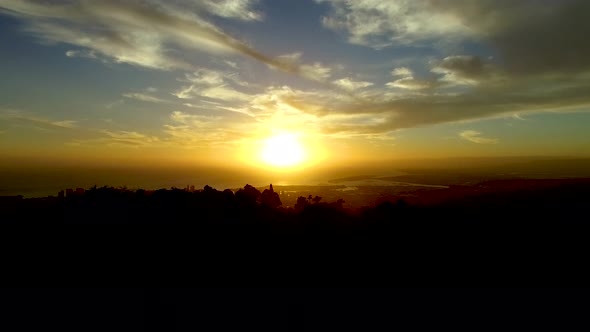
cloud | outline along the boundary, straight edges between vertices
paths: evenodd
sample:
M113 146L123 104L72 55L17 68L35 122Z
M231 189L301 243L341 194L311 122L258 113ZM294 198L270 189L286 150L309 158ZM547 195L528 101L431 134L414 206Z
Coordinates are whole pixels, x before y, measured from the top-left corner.
M171 114L170 118L176 122L183 123L183 124L187 123L188 120L192 118L192 116L186 113L178 111L175 111Z
M298 64L301 60L302 56L302 52L295 52L293 53L285 54L277 56L275 59L279 62L287 64L294 65Z
M262 21L263 15L259 12L252 10L253 5L257 3L257 0L206 0L201 2L202 6L215 15L227 18L237 18L246 21Z
M126 98L133 99L145 102L158 103L168 103L169 101L159 98L147 94L141 93L125 93L121 95Z
M220 117L210 116L190 114L185 112L179 111L175 111L170 114L170 119L177 123L184 124L190 124L196 126L201 126L204 124L219 120L222 118Z
M217 86L198 90L196 91L200 96L214 99L223 100L238 100L247 101L252 97L250 95L243 93L231 88L226 85Z
M327 3L331 9L330 14L322 18L322 24L326 27L334 30L347 32L349 43L368 46L376 49L380 49L397 44L408 44L412 42L444 37L469 35L469 31L453 13L446 11L434 11L429 8L429 1L405 0L392 1L372 0L315 0L319 3Z
M237 109L241 111L251 113L258 123L265 128L281 128L285 130L299 131L304 130L315 135L335 137L358 136L377 138L387 134L388 130L383 130L382 127L387 125L389 115L384 112L365 112L363 107L369 105L348 94L342 94L332 89L307 91L297 89L287 86L273 86L254 96L248 104Z
M439 59L431 60L420 69L413 63L416 73L408 67L393 68L394 81L386 83L387 87L401 90L382 91L374 88L362 94L350 105L337 103L333 106L343 113L360 112L386 116L386 122L365 129L375 131L385 131L434 124L505 116L520 112L564 111L570 109L587 109L590 105L590 44L585 41L590 33L590 21L585 13L590 12L590 2L582 0L544 1L542 6L536 1L456 0L452 1L420 0L379 1L375 0L315 0L328 6L329 12L322 20L325 27L343 33L351 43L379 49L390 47L430 54L438 43L454 43L459 47L435 50L435 54L442 54ZM473 54L465 53L466 49L472 50Z
M234 69L238 69L238 66L236 62L227 60L222 61L229 66Z
M193 71L198 69L190 57L178 55L193 52L206 52L212 54L237 54L251 58L275 69L290 73L311 80L323 82L331 76L331 68L318 62L307 64L298 63L301 53L296 53L290 58L284 56L274 57L264 54L248 44L233 37L211 22L214 16L245 21L262 21L263 14L253 9L258 1L240 0L205 0L196 2L187 0L168 1L160 0L130 0L124 1L108 0L94 1L74 0L62 2L40 2L32 0L3 0L0 4L0 12L17 17L26 23L26 31L35 35L44 43L62 43L82 48L66 52L67 57L91 57L107 62L121 63L161 70L179 70Z
M69 129L73 129L77 127L77 121L73 120L52 120L47 118L24 112L15 110L0 110L0 119L2 118L7 120L28 122L33 124L40 125L46 128L48 127Z
M446 1L430 0L403 0L391 1L369 0L316 0L316 2L328 4L331 10L322 20L325 27L345 33L350 43L368 46L377 49L400 45L425 47L429 42L450 41L462 42L466 41L483 43L495 51L507 71L516 74L575 72L583 68L590 69L590 46L586 40L590 30L590 22L586 15L590 10L590 2L583 0L545 1L541 5L536 1L505 1L483 0L479 1L463 0Z
M397 67L399 68L394 68L391 73L392 76L411 77L414 75L412 70L406 67Z
M199 85L203 85L214 86L223 84L226 82L231 82L237 85L242 86L248 86L249 83L241 79L239 74L237 72L219 71L214 70L205 68L200 68L192 73L185 74L185 81L195 84Z
M377 137L382 135L381 131L373 132L372 128L379 126L387 121L387 117L384 115L378 115L369 113L343 114L333 113L327 115L318 120L322 123L321 130L323 134L335 137L358 136L368 136Z
M211 146L211 144L222 145L231 145L242 140L243 138L251 135L249 132L242 129L243 122L233 123L227 121L227 119L221 116L208 116L200 114L194 114L178 111L173 111L170 116L171 123L163 125L163 132L167 135L161 140L166 144L172 144L175 146L182 146L187 148Z
M205 68L201 68L192 73L185 74L185 79L181 80L192 84L180 88L177 92L171 93L181 99L192 99L198 96L222 100L247 100L250 96L233 88L231 84L243 87L249 86L249 83L240 79L239 73L217 71Z
M299 71L302 76L309 79L317 81L324 81L331 76L331 68L324 66L320 63L317 62L311 65L301 65Z
M390 87L411 90L419 90L430 89L440 87L447 87L463 85L468 86L473 86L485 81L488 85L501 76L495 65L487 61L483 60L478 56L466 55L455 55L448 56L440 60L431 60L431 65L430 72L440 76L427 79L418 79L414 77L414 72L410 69L406 67L399 67L392 70L391 75L395 77L402 77L385 84Z
M152 147L161 143L161 139L156 136L147 135L136 131L115 131L104 129L100 130L96 130L90 131L95 135L99 136L95 138L83 139L74 139L65 145L74 146L96 145L103 146L116 146L136 148L145 147Z
M77 46L118 63L124 63L162 70L178 69L193 70L192 64L174 55L176 50L188 50L218 53L223 52L238 53L283 70L293 72L297 70L259 52L253 48L227 34L207 20L208 16L213 15L244 20L261 20L261 14L249 7L257 1L233 0L192 2L194 1L176 1L172 2L156 0L144 1L135 0L123 1L108 0L94 1L40 2L29 0L3 0L0 4L0 11L18 17L28 24L27 30L46 42L61 43Z
M133 148L175 148L180 146L188 148L201 147L206 147L212 144L232 144L236 141L247 135L247 134L240 135L240 131L232 128L232 124L225 123L221 116L209 116L178 111L173 111L169 117L170 122L163 125L160 134L148 134L133 130L114 130L104 129L87 131L86 134L92 134L96 136L95 138L83 139L75 139L65 144L72 146L111 146Z
M453 56L449 56L439 61L435 61L432 69L430 70L434 73L441 74L442 76L440 80L447 83L455 85L475 85L484 80L489 80L494 73L495 69L494 65L481 59L479 56L457 55Z
M379 135L403 128L503 116L518 113L588 107L590 103L590 43L586 42L590 27L586 13L590 12L590 2L583 0L544 1L541 7L537 1L405 0L393 1L371 0L315 0L327 5L329 11L322 19L324 26L344 34L350 43L381 49L398 47L404 53L419 52L424 61L414 60L404 63L408 67L386 68L393 75L387 80L370 82L356 81L350 77L371 77L364 73L334 80L335 66L312 61L303 62L303 53L297 52L271 57L225 32L213 23L226 20L261 21L264 15L254 8L258 1L224 0L182 1L144 0L60 1L0 0L0 11L26 21L27 30L46 43L64 43L73 46L65 55L71 57L92 56L103 60L165 70L179 69L189 73L180 80L179 88L173 92L187 107L247 114L250 121L288 125L293 123L319 127L328 134ZM231 53L247 56L271 67L311 80L331 84L314 84L322 89L298 89L278 83L263 90L243 79L237 72L237 63L217 59L224 71L196 67L193 59L203 59L192 52L207 52L215 55ZM149 102L166 102L147 91L126 93L124 97ZM434 41L458 41L461 50L432 50ZM176 121L169 124L175 133L192 130L192 125ZM46 126L75 126L74 122L45 120Z
M307 128L315 127L319 131L334 134L341 132L356 134L382 134L400 129L445 123L469 121L512 115L516 112L539 112L568 109L574 107L590 106L590 85L582 85L576 88L558 88L540 93L526 85L521 87L510 84L494 86L482 85L478 88L458 91L441 91L437 88L422 90L418 93L408 93L404 90L397 93L385 91L378 88L367 90L365 94L343 94L333 90L301 90L286 86L278 86L270 87L234 109L251 114L259 121L272 124L273 119L281 119L278 123L286 125L298 125Z
M75 55L94 54L94 58L100 58L105 61L128 64L156 69L168 70L173 69L191 69L193 65L165 53L163 46L164 42L163 36L152 30L136 31L132 28L117 27L124 31L104 31L100 29L92 29L82 25L78 28L72 29L68 27L67 22L63 26L58 23L32 20L27 30L45 41L55 43L64 43L84 48L87 52L70 53L70 57Z
M460 133L459 134L460 137L474 143L481 144L497 144L499 140L494 138L489 138L481 137L481 133L473 130L467 130Z
M364 81L354 81L351 79L347 77L348 78L344 78L331 82L335 85L338 86L343 89L350 91L353 91L365 88L373 85L373 83Z
M515 119L523 121L526 121L525 117L524 119L520 114L517 113L515 113L511 116Z
M192 99L194 96L192 92L195 87L194 85L189 85L191 86L187 86L180 88L177 92L173 92L172 95L173 95L180 99Z
M322 116L329 113L338 112L336 108L344 101L351 101L353 98L347 95L342 95L332 91L305 91L292 88L288 86L273 86L268 88L263 92L252 97L245 108L258 117L269 117L277 113L287 114L300 116L307 114L315 116Z
M77 124L77 121L71 120L63 120L59 121L51 121L48 123L54 126L64 128L73 128L77 127L76 122Z
M96 53L93 51L72 50L71 50L69 50L64 54L68 57L78 57L95 59L97 58Z
M485 1L471 2L465 1L441 3L433 1L432 10L440 10L448 12L460 18L464 24L477 34L477 40L486 43L496 51L506 70L517 75L545 73L571 73L590 68L590 46L586 41L590 28L590 23L587 14L590 10L590 2L583 0L565 0L563 1L547 1L540 4L535 1Z
M324 65L318 61L311 64L303 64L301 59L303 54L301 51L292 53L280 55L274 58L275 63L269 63L268 66L273 69L279 69L302 77L313 81L324 82L331 76L332 68Z
M406 67L399 67L392 70L391 75L395 77L402 77L398 79L391 82L386 83L386 86L396 88L407 90L421 90L433 88L438 85L436 81L432 80L423 80L414 78L414 74L412 70Z
M108 109L113 109L115 107L125 104L125 100L121 99L119 100L105 104L104 107Z
M196 84L213 86L214 85L219 85L224 83L224 74L210 69L201 68L193 73L187 74L185 76L187 81Z
M416 78L409 76L411 77L405 77L385 84L390 87L403 89L410 90L420 90L432 88L436 86L436 83L432 81L415 79Z
M117 131L104 130L99 131L107 137L100 139L96 142L105 143L108 145L139 146L144 146L153 144L161 140L157 137L139 133L135 131Z

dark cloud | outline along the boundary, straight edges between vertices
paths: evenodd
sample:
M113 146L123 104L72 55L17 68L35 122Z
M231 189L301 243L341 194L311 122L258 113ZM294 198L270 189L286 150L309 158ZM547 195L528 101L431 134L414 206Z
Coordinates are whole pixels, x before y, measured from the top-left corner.
M376 131L388 131L396 129L467 120L474 120L488 117L501 116L518 112L556 111L566 109L572 110L590 106L590 85L580 85L575 87L565 86L561 88L545 89L541 90L533 89L527 90L525 86L517 88L513 86L506 87L477 89L468 93L443 95L437 94L379 102L368 102L351 106L348 112L360 111L388 115L388 122L370 127Z
M536 112L548 110L587 109L590 104L590 43L586 40L590 34L590 2L585 0L479 0L455 0L451 1L423 0L379 2L375 0L315 0L329 3L333 11L323 19L325 26L348 34L349 42L377 48L415 45L422 47L429 42L466 42L482 46L475 50L491 50L491 54L447 54L429 63L429 69L436 77L416 78L406 67L405 74L386 85L421 93L392 95L388 98L385 92L378 98L366 98L360 102L341 106L341 112L349 113L360 112L386 116L387 122L358 127L359 131L389 131L395 129L499 116L516 112Z
M478 56L457 55L455 56L449 56L439 61L434 61L434 66L431 72L443 74L445 76L441 79L456 84L475 84L490 78L494 70L494 66L492 63L483 60Z
M541 72L574 72L590 69L590 45L587 41L587 37L590 33L590 22L588 14L590 10L590 2L583 0L561 0L557 1L525 0L518 1L506 0L485 0L479 1L458 0L454 1L429 1L432 10L449 12L453 14L473 32L476 39L489 44L495 48L499 54L500 60L506 70L515 74L533 74Z

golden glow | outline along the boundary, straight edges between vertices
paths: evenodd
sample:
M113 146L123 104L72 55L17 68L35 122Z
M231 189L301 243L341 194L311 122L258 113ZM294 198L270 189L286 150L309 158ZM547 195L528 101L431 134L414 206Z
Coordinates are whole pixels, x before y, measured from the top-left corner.
M290 167L299 165L303 163L305 159L305 151L297 136L290 133L282 133L271 137L264 141L261 153L262 160L267 164L271 166L284 168L285 167Z

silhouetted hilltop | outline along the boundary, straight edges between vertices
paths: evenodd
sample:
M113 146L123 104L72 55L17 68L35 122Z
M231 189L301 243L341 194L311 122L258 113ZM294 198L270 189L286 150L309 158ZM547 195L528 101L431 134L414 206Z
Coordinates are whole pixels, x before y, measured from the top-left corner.
M483 280L504 284L515 281L535 284L550 277L560 284L580 281L582 264L588 252L588 204L590 197L590 179L532 180L484 181L474 186L458 186L413 192L385 198L371 206L346 208L343 200L325 202L321 195L300 196L293 206L284 206L272 185L262 191L250 185L235 191L229 190L177 188L148 191L109 187L93 187L86 190L73 190L61 197L27 199L12 196L0 198L3 234L10 234L4 245L26 249L14 256L44 264L67 257L83 265L98 260L112 268L112 264L130 273L126 264L146 264L155 259L160 264L181 264L192 275L204 266L216 282L227 282L236 267L243 267L240 282L304 284L320 280L311 276L340 274L337 279L331 279L332 285L357 281L390 282L394 276L418 273L414 282L470 283ZM282 276L275 280L259 279L261 275L280 272ZM551 267L551 271L530 280L540 267ZM456 279L466 273L477 274L470 280ZM77 264L60 267L69 271Z

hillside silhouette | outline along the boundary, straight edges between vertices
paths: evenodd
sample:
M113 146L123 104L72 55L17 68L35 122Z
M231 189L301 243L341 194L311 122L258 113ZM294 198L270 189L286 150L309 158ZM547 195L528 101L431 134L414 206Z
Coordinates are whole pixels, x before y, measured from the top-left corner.
M179 282L183 285L316 285L397 286L420 285L488 286L501 285L534 286L568 286L586 284L585 259L588 254L590 179L522 180L487 181L475 184L415 192L411 195L386 197L370 206L346 208L342 199L327 203L318 195L300 196L293 206L284 206L272 185L262 191L248 184L239 190L217 190L211 187L182 189L134 190L104 186L69 191L58 197L24 199L18 196L0 197L1 223L7 265L20 282L78 283L82 280L111 284L125 281L132 284Z

